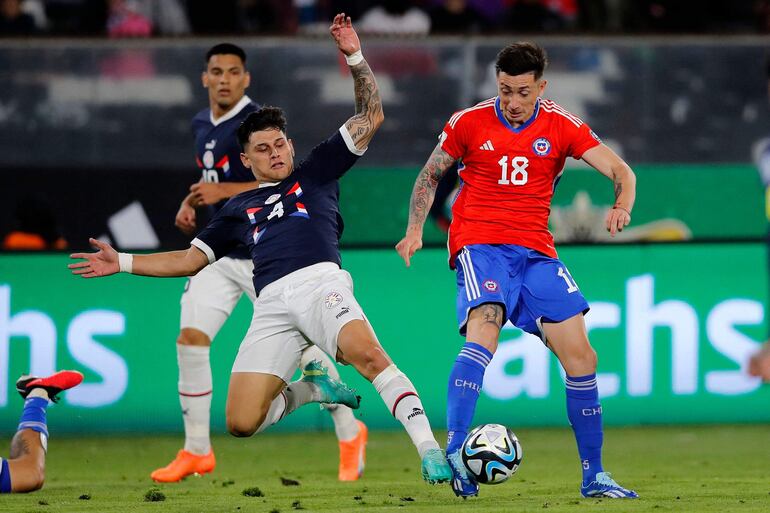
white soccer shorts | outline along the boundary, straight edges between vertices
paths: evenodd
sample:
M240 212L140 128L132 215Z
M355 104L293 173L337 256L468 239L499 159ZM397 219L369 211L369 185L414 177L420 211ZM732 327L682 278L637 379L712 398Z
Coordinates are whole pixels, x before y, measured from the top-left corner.
M256 297L253 284L253 262L249 259L238 259L227 257L223 257L200 271L197 275L190 277L181 298L181 311L180 328L193 328L205 333L212 341L224 323L231 314L242 294L246 293L252 303Z
M288 383L298 366L303 350L314 343L335 361L338 335L344 325L353 320L366 320L363 311L353 295L353 284L349 273L330 262L324 262L303 268L273 282L263 288L254 305L254 314L250 327L241 344L231 372L255 372L275 375Z

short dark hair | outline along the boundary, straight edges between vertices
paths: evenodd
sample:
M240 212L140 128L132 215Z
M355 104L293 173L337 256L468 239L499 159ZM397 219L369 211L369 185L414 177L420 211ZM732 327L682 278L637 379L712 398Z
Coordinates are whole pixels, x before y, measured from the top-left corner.
M206 54L205 61L207 65L212 55L237 55L245 66L246 60L246 55L244 50L239 46L229 43L221 43L210 48Z
M285 133L287 124L286 118L282 109L278 107L269 106L265 106L248 115L245 120L241 123L237 134L239 143L244 151L249 140L251 134L258 131L270 129L276 129Z
M535 80L539 80L548 64L548 59L545 50L537 44L530 42L516 42L505 47L498 54L496 62L496 73L503 72L511 76L515 76L531 72L534 73Z

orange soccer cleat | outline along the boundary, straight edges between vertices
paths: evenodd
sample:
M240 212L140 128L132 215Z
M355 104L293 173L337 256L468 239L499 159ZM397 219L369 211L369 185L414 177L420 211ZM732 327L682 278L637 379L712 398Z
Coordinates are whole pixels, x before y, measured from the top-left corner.
M197 474L198 475L209 473L215 469L216 462L213 450L209 451L207 455L197 455L184 450L180 450L175 458L170 464L151 473L151 478L157 482L178 482L189 475Z
M357 421L359 428L359 433L351 440L339 442L340 458L338 479L341 481L354 481L359 479L363 473L365 464L365 454L368 435L368 430L365 424L361 421Z

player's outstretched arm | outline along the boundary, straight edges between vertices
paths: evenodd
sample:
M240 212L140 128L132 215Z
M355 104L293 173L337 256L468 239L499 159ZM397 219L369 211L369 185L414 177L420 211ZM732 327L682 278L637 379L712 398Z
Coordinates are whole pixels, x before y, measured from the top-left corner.
M408 224L405 237L396 245L396 250L404 260L408 268L410 264L410 260L416 251L422 248L422 240L423 226L433 202L438 184L448 169L455 163L456 159L444 151L441 147L440 141L434 149L431 155L417 177L412 193L410 203Z
M126 272L143 276L164 277L189 276L195 274L209 264L208 259L202 251L193 246L186 250L167 252L145 255L135 255L119 253L107 243L91 238L88 242L99 251L91 253L74 253L69 257L82 260L68 265L73 274L88 278L104 277L121 272Z
M330 28L331 35L340 50L345 56L350 68L354 80L355 100L356 111L355 115L346 121L345 125L357 149L361 150L365 149L384 120L384 115L378 87L372 71L362 54L359 38L352 26L351 18L342 13L336 15Z
M634 205L636 193L636 177L630 166L612 150L604 144L599 145L586 151L582 156L583 160L613 181L615 194L615 201L612 209L608 212L606 220L606 228L613 237L630 223L632 210Z

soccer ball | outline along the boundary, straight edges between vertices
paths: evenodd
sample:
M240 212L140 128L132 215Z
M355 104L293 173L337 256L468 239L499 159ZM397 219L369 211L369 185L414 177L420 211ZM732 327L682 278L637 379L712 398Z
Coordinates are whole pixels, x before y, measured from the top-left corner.
M462 446L461 454L464 465L476 481L483 484L499 484L510 478L517 470L522 458L522 448L515 434L507 427L497 424L484 424L473 429L466 438Z

